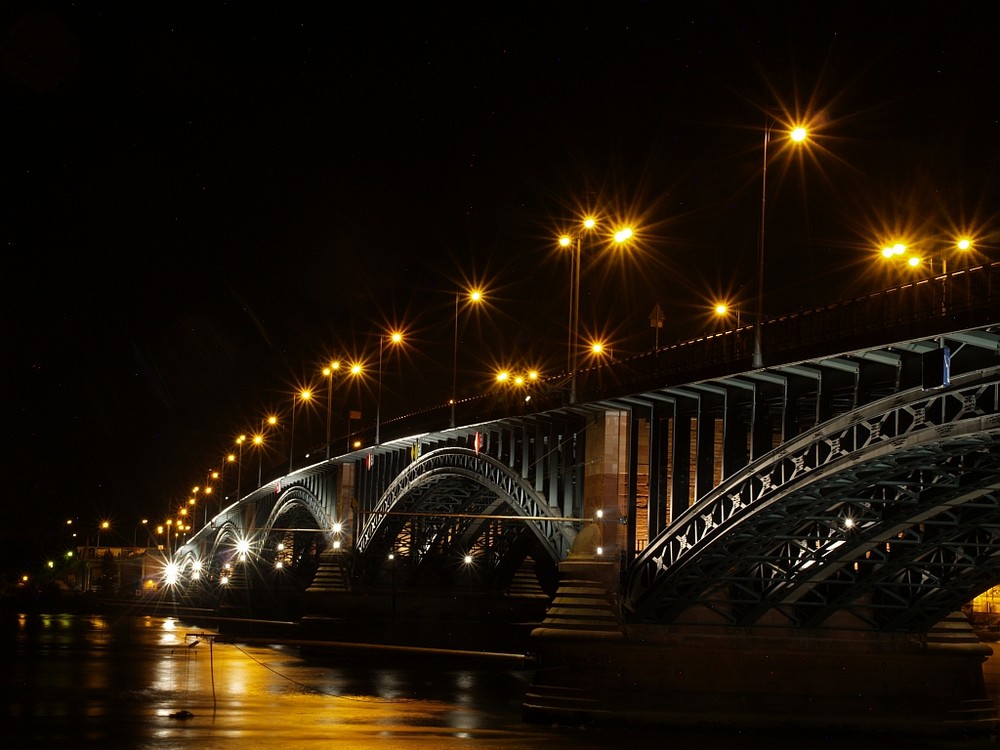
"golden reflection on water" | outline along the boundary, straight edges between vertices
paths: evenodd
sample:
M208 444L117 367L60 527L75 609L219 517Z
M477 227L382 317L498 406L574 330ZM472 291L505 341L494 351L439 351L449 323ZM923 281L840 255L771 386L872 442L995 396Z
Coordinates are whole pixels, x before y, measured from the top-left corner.
M342 670L321 667L301 661L294 649L214 642L212 632L186 630L182 624L167 621L157 634L149 694L152 747L161 742L204 742L206 747L246 746L259 747L298 747L304 743L339 741L355 749L369 746L436 747L463 747L475 742L477 747L524 747L523 741L514 742L520 731L488 727L488 715L472 707L473 675L457 672L450 694L459 701L430 700L412 695L413 682L398 671L385 668L374 670L365 685L373 694L351 694L344 689L347 681ZM190 718L179 718L179 712L188 712Z
M519 703L527 676L503 669L464 669L451 664L395 666L390 659L371 664L361 657L348 661L342 656L322 661L301 658L294 647L269 647L214 641L215 633L175 620L135 617L126 624L94 617L17 617L14 655L0 681L7 689L4 741L12 746L124 747L163 750L194 747L228 750L272 750L333 745L349 748L465 748L507 750L552 750L659 745L668 740L673 750L725 747L734 750L798 748L819 738L828 750L849 750L859 746L857 738L841 741L802 734L777 737L689 732L603 730L593 727L543 727L521 724ZM912 737L880 738L879 748L914 750L959 746L914 742ZM1000 659L990 659L984 673L994 699L1000 694ZM960 743L963 750L986 747L974 741Z

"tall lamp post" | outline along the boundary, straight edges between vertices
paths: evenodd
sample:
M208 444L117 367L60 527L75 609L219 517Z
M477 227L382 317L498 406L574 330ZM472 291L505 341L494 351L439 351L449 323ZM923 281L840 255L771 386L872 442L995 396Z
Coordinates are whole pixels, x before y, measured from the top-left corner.
M762 181L758 261L757 288L754 328L754 340L753 367L758 368L763 367L762 332L764 315L763 311L765 240L765 225L766 213L768 150L772 131L775 122L770 119L764 131L763 142ZM801 126L797 126L788 132L789 139L794 143L803 143L808 136L807 130Z
M456 418L455 414L457 398L458 341L459 331L459 304L461 296L461 292L456 292L455 299L454 332L453 365L453 377L450 406L450 427L454 429L456 422ZM467 302L470 304L477 304L483 300L483 292L478 287L467 291Z
M98 530L97 537L97 545L98 555L100 554L99 552L101 544L100 542L101 536L101 531L106 531L110 529L110 522L107 520L105 520L100 523Z
M258 454L258 480L257 484L258 490L262 485L262 455L264 443L264 438L263 434L259 433L252 437L252 443Z
M360 376L364 373L364 368L361 362L355 361L350 367L349 371L357 387L357 394L358 410L352 410L348 403L347 428L347 450L349 453L352 448L351 441L352 431L352 424L355 418L361 419L360 400ZM348 391L347 402L350 397Z
M227 464L233 463L237 461L237 456L232 453L228 453L225 457L220 474L220 484L218 513L221 513L223 506L223 502L225 497L224 492L224 472Z
M331 430L332 408L332 391L333 377L340 369L341 364L339 360L335 360L322 370L322 374L326 377L328 386L327 391L326 412L326 459L329 460L331 455Z
M236 440L236 444L238 445L238 465L237 469L238 473L237 492L237 501L241 500L241 485L242 463L242 453L243 445L247 439L245 434L240 434Z
M252 437L252 442L257 451L258 457L258 477L257 488L262 487L262 462L266 431L268 428L276 426L278 422L277 416L271 415L261 420L261 426L259 432Z
M380 334L379 339L379 349L376 408L375 446L380 445L380 407L382 386L383 366L383 355L384 343L387 338L394 345L398 345L402 343L403 339L403 334L399 331L392 331L388 335Z
M294 443L295 429L296 397L303 402L309 401L313 395L309 389L303 389L297 394L293 395L292 402L292 406L289 449L289 474L293 469Z
M564 248L572 247L571 267L570 302L568 349L568 367L571 374L570 403L575 404L577 400L577 375L579 351L579 319L582 237L582 233L575 236L565 235L559 238L559 245ZM629 226L615 231L612 236L614 243L621 245L632 239L634 232ZM588 216L582 222L583 230L593 231L597 226L596 219Z

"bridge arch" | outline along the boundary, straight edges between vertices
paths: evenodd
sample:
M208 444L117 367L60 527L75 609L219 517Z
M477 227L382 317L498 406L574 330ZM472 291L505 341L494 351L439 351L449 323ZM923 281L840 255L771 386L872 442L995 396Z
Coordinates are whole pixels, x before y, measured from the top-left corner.
M281 570L283 579L297 579L299 587L303 587L310 582L319 564L319 557L329 544L333 525L321 501L313 491L302 485L293 485L283 492L274 503L256 541L255 555L267 566Z
M474 554L478 564L488 566L495 584L501 587L509 581L528 554L542 558L553 566L566 555L577 532L522 477L494 458L470 449L447 446L425 454L405 468L387 488L362 525L355 542L357 569L362 576L373 574L383 567L390 553L406 555L411 568L420 568L441 555Z
M812 628L846 617L878 630L922 632L1000 579L1000 367L957 377L948 388L933 390L918 388L889 397L825 423L749 465L746 472L716 487L651 542L628 570L622 601L626 616L639 621L667 623L694 617L725 624L748 626L765 622Z

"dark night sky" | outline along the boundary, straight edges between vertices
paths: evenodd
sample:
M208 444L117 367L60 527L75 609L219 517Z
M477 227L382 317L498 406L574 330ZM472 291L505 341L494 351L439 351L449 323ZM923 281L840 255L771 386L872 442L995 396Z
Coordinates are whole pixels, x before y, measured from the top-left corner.
M979 258L996 257L1000 199L1000 27L989 3L629 2L330 4L326 11L295 3L271 4L265 11L216 2L192 12L145 4L9 2L0 7L0 75L4 272L2 360L4 463L8 480L3 546L16 567L31 557L12 538L31 528L48 548L68 515L86 528L109 516L127 540L140 517L163 517L219 459L233 438L270 410L287 409L294 385L313 379L326 356L375 351L379 326L400 323L411 334L406 356L386 366L386 414L442 402L450 393L454 293L463 280L482 280L490 291L490 308L462 318L462 391L478 392L494 363L535 362L551 373L565 363L568 270L552 239L586 205L633 222L639 238L627 257L588 252L582 318L585 329L606 333L621 356L653 344L647 316L658 301L669 317L660 342L693 337L714 324L703 315L709 298L729 293L752 306L761 192L762 135L768 112L785 121L809 117L816 135L808 152L787 152L775 134L768 171L768 312L787 312L900 281L872 262L875 244L896 232L937 243L961 226L977 230ZM324 416L302 417L295 440L322 439Z

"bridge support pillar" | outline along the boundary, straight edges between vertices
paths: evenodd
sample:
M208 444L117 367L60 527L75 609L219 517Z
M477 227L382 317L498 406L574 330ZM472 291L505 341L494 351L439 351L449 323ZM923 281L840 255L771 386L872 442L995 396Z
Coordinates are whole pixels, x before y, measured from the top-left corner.
M805 632L788 630L622 624L617 628L585 628L560 613L560 600L583 594L581 585L565 580L544 626L531 634L539 668L524 700L525 720L543 722L647 723L689 728L710 727L735 730L788 728L833 731L880 731L947 734L994 733L997 727L997 709L985 694L982 665L991 650L975 638L938 641L928 636L835 630Z
M626 527L619 522L630 514L627 506L628 452L628 413L623 411L608 411L588 425L586 435L586 453L582 515L592 519L599 510L603 518L600 522L604 555L616 557L627 548Z

